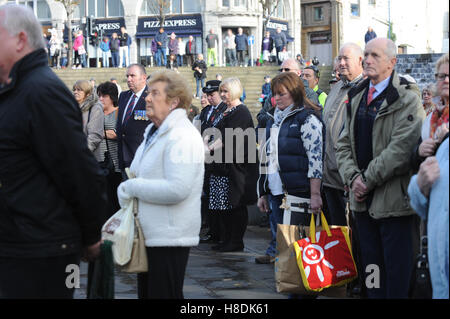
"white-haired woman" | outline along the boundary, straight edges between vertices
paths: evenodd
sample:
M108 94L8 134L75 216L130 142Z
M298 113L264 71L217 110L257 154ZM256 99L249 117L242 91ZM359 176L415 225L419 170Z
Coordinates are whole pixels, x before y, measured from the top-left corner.
M147 83L148 89L146 99L146 114L153 122L145 129L144 140L137 150L130 167L131 172L137 177L119 184L118 196L121 206L133 197L138 199L138 217L143 230L147 252L149 272L138 274L138 298L143 299L182 299L184 276L189 254L190 247L198 245L201 220L201 196L203 184L204 164L203 143L200 134L188 118L186 111L191 104L192 98L191 91L182 77L174 71L168 70L152 74Z
M209 210L221 215L221 227L219 245L211 247L221 252L240 251L244 248L243 238L246 230L248 219L248 213L246 205L256 201L256 181L258 175L256 161L256 149L254 132L254 125L249 109L239 100L243 90L240 80L236 78L227 78L220 84L219 92L223 101L228 108L213 121L212 126L217 130L214 136L205 137L205 150L213 159L210 181L210 189Z

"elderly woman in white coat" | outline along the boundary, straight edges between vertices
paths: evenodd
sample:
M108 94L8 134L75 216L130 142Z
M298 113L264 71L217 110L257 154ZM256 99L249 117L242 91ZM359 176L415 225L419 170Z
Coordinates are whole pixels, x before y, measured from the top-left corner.
M147 251L149 272L138 274L138 298L143 299L182 299L184 278L190 247L198 245L201 222L201 198L204 170L204 157L203 142L199 132L188 119L186 111L191 104L192 98L191 91L181 76L173 71L153 73L147 85L146 114L152 122L147 128L144 134L144 140L137 150L130 169L136 177L120 184L118 188L118 198L122 206L134 198L138 199L138 217L143 230Z

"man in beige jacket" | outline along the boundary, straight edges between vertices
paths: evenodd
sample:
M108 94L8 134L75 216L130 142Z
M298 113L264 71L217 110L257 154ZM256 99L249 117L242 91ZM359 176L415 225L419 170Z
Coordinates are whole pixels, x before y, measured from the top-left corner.
M323 114L323 120L326 126L326 136L323 179L323 190L329 213L331 225L346 225L344 189L344 184L338 170L335 153L338 138L344 127L345 115L345 104L349 90L359 84L363 78L362 74L363 70L362 64L363 56L363 51L357 44L351 43L346 43L340 48L338 59L338 68L341 75L341 80L334 85L327 98Z

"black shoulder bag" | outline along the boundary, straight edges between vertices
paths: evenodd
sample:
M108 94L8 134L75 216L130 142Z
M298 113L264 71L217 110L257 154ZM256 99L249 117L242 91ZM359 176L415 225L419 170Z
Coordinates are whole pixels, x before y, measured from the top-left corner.
M420 252L416 258L410 285L409 298L414 299L432 299L432 292L431 279L429 271L428 254L427 223L426 219L421 222L422 232L420 240Z

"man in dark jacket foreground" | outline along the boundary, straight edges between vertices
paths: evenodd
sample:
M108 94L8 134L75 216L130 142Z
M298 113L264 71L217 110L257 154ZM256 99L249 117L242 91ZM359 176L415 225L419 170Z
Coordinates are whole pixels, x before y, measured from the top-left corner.
M0 9L0 113L0 298L73 298L73 288L79 286L79 274L77 270L81 257L90 261L98 256L105 203L103 178L93 154L88 150L86 138L82 130L82 118L78 105L71 93L47 66L47 56L44 49L41 27L32 10L27 7L14 5L2 5Z

